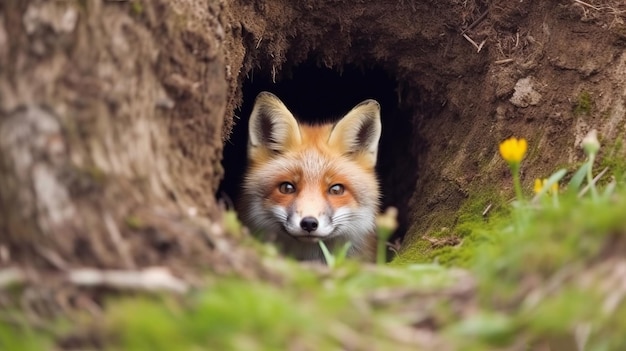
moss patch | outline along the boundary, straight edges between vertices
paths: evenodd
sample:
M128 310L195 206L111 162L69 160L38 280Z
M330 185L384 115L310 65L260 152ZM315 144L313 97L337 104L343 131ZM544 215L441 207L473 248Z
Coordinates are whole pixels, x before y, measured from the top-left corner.
M573 111L576 116L589 115L592 109L593 105L591 94L586 91L582 91L579 95L575 105Z
M20 321L11 319L16 315L3 311L4 320L0 322L0 349L5 350L35 351L42 350L49 350L51 345L51 338L43 332L34 328L27 323L26 320ZM15 323L7 322L10 320Z
M436 262L445 266L455 266L466 267L473 254L474 242L480 242L484 240L483 235L484 229L497 219L508 214L508 209L504 206L505 200L496 188L490 188L477 191L472 191L469 197L463 204L456 215L453 228L444 227L420 237L407 245L393 261L393 265L403 265L415 263Z
M604 148L607 150L605 154L601 155L599 162L600 166L600 169L607 167L610 169L616 180L621 181L621 182L626 181L626 155L624 151L622 139L618 138L613 144Z

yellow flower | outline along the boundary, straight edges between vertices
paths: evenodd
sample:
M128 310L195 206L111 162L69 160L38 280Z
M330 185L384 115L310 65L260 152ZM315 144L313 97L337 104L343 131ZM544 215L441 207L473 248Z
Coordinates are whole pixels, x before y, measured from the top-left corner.
M535 179L534 186L534 190L535 194L538 194L542 190L545 185L547 181L547 179ZM547 193L554 194L558 192L558 183L554 183L550 188Z
M543 182L545 182L541 179L535 179L534 186L534 190L535 194L537 194L541 191L543 187Z
M524 157L527 150L527 141L522 138L518 139L513 137L502 142L499 146L499 150L501 155L504 160L510 163L520 163Z

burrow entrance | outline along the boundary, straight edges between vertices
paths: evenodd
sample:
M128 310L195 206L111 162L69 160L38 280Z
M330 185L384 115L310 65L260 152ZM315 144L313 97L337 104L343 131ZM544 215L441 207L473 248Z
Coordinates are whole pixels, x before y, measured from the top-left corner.
M249 72L242 86L243 100L241 107L234 112L236 124L231 135L224 148L223 164L225 175L216 196L229 203L237 203L246 166L246 153L248 126L248 121L256 95L262 91L268 91L277 95L300 121L311 123L318 123L335 121L360 102L369 98L376 99L381 105L383 130L379 147L377 171L383 196L381 200L381 210L393 205L399 209L399 228L393 239L403 237L408 225L407 216L409 201L414 192L417 179L418 156L414 151L419 149L420 137L413 135L416 130L413 125L416 108L402 101L402 92L394 75L380 66L358 66L354 64L348 64L333 68L321 67L312 59L301 64L284 68L278 77L273 71L254 70Z
M398 206L401 224L397 236L404 236L412 242L436 232L453 233L443 229L453 227L458 218L457 212L473 189L503 180L495 155L497 142L527 129L525 118L512 118L520 113L507 102L517 80L528 74L528 68L518 67L512 62L531 62L527 56L541 50L522 43L515 47L509 45L519 39L519 28L512 26L528 13L527 6L480 1L364 3L349 1L315 2L263 1L259 2L234 2L237 25L231 26L233 41L227 41L227 77L230 76L231 106L241 103L240 109L233 111L234 121L227 117L223 135L233 132L225 144L223 163L225 176L216 196L236 200L245 165L246 125L251 106L259 91L266 90L277 94L301 120L316 121L340 117L357 103L367 98L378 99L382 107L383 129L377 166L383 196L382 207ZM419 250L429 248L433 242L426 240L419 243ZM480 51L472 42L485 44Z

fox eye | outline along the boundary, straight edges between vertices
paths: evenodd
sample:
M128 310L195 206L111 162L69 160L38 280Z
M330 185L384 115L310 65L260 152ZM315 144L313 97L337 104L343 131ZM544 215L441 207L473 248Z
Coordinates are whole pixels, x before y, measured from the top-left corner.
M280 184L278 188L281 193L286 194L290 194L295 193L296 189L294 185L292 183L286 182L284 182Z
M337 184L333 185L329 188L328 193L331 195L341 195L344 193L345 189L343 185L341 184Z

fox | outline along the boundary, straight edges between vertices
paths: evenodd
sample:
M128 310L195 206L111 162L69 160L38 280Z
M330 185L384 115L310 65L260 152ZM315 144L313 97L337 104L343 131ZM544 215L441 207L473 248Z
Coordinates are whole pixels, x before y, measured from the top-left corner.
M376 215L379 209L380 191L375 169L382 127L379 103L372 99L362 101L335 123L311 124L299 122L278 97L268 92L260 92L256 98L250 115L247 151L247 169L244 176L241 199L242 222L263 240L272 241L277 245L280 252L301 261L325 261L323 253L318 242L322 241L332 253L351 243L346 256L364 261L374 261L376 246Z

